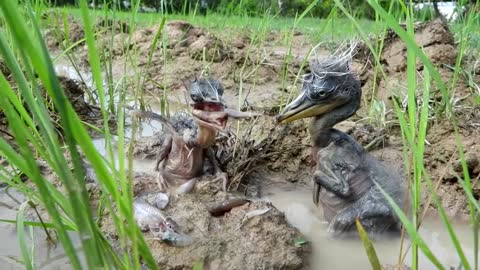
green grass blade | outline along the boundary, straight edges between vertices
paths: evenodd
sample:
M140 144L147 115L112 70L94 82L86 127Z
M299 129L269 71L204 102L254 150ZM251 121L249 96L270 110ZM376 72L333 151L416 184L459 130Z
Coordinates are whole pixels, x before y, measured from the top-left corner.
M51 223L47 223L28 221L23 221L24 225L35 227L54 228L54 225ZM18 222L18 220L0 219L0 222L15 224L19 223ZM66 226L68 230L73 230L73 228L71 228L67 225L63 225Z
M17 217L17 235L20 245L20 247L25 267L28 270L33 270L34 266L33 262L29 253L29 250L27 246L25 234L24 212L26 206L28 205L28 201L24 201L20 206L18 210Z
M406 44L408 49L409 47L421 61L428 70L442 93L444 98L448 98L449 96L448 92L438 71L437 71L432 63L425 54L418 46L415 41L413 37L406 32L398 23L393 16L389 14L375 1L371 0L367 0L371 7L385 20L388 25ZM448 104L447 107L448 112L452 111Z
M79 0L80 9L83 21L83 24L88 52L90 66L95 85L98 92L103 119L105 140L107 148L107 152L109 155L111 161L113 161L114 157L112 148L110 144L111 139L108 120L108 111L106 107L105 93L103 85L100 60L95 44L95 40L94 35L92 31L92 25L86 0Z
M368 235L363 226L357 218L355 221L357 229L361 238L366 252L373 270L381 270L382 268L380 263L375 249L372 242L371 241L368 236Z
M416 55L414 50L409 46L407 49L407 91L408 105L407 107L409 126L408 130L412 139L416 137L417 116L416 109L416 84L417 80L416 71ZM413 202L412 213L413 219L413 223L418 228L420 223L419 220L419 212L421 201L421 170L418 169L423 165L423 161L415 158L413 160L414 165L413 178L414 182L413 185L413 194L412 198ZM418 268L418 247L414 241L412 244L412 269L417 270ZM406 13L407 19L407 32L409 36L414 36L413 21L412 15L408 12ZM419 153L414 152L417 158ZM425 142L416 142L422 144Z
M440 270L444 270L444 267L433 253L417 231L416 225L411 222L410 221L401 209L389 195L383 190L381 186L375 183L386 199L394 210L397 215L405 227L412 239L418 246L422 251L427 258Z
M15 165L25 166L22 171L27 172L31 180L37 185L43 203L50 215L57 231L60 239L74 269L80 269L80 263L76 254L75 253L70 237L68 236L61 220L60 214L57 212L55 204L50 194L49 189L46 184L47 182L43 178L34 158L31 154L25 135L30 133L20 124L11 124L10 126L18 144L21 153L17 154L2 138L0 141L0 151L6 153L10 152L10 155L6 157L12 162L16 162ZM20 119L11 105L3 95L4 91L0 91L0 105L3 109L9 123L22 123ZM2 74L0 74L0 88L5 89L9 89L10 87Z
M203 270L203 262L198 261L194 263L193 266L193 270Z
M147 63L144 69L143 73L146 74L148 69L151 65L154 53L157 48L158 41L160 40L166 21L166 17L163 17L160 23L160 25L155 35L151 46L148 54ZM142 76L143 79L140 84L138 88L139 92L138 94L136 93L139 97L140 101L140 109L145 110L145 106L143 100L143 91L146 80L146 76Z
M426 180L426 182L429 188L437 207L438 211L450 237L455 248L455 252L459 257L462 264L465 270L470 270L471 267L468 261L457 237L450 221L449 220L444 208L439 198L434 189L432 182L424 168L424 173Z
M380 57L374 48L369 40L369 38L362 27L358 22L356 18L351 15L350 13L344 6L340 0L334 0L334 1L336 5L350 20L355 27L368 48L371 51L375 61L375 65L378 66L382 66L380 59ZM386 78L387 77L383 69L380 69L384 78Z

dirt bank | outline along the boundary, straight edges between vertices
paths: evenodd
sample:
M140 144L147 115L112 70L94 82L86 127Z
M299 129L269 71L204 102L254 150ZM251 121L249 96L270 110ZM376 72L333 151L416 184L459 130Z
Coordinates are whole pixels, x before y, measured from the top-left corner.
M187 194L171 195L168 205L161 212L166 216L171 217L183 233L193 238L193 243L185 247L175 247L154 239L152 232L144 233L156 262L164 269L190 269L197 262L202 262L204 269L300 269L306 266L310 248L308 244L303 244L304 239L298 230L288 225L284 215L271 204L263 201L254 201L235 208L221 217L212 217L208 211L209 208L226 200L243 196L229 194L221 191L219 185L211 182L212 177L205 176L196 186L192 193ZM134 180L134 188L135 196L139 197L158 192L155 176L143 173L137 173ZM115 240L115 229L110 220L103 220L102 226L110 235Z
M370 115L368 103L373 99L385 103L385 110L375 115L383 114L384 119L383 124L387 126L386 132L389 136L383 143L383 148L380 152L395 152L396 159L389 158L392 163L403 162L402 149L402 142L397 121L393 112L392 98L402 101L406 99L407 79L406 71L407 63L406 58L407 50L405 45L393 31L387 31L384 47L380 59L386 78L380 74L374 78L374 59L365 46L361 47L356 57L354 65L362 80L364 96L363 107L358 113L358 117L366 117ZM432 112L441 110L444 100L441 92L435 84L432 90L430 105L432 111L429 117L425 163L432 179L435 184L443 204L450 216L468 217L468 212L465 193L457 181L457 176L463 178L459 164L458 148L453 127L449 119L442 115ZM475 101L475 87L460 73L456 80L457 85L454 91L448 92L451 96L449 102L453 101L453 113L457 119L459 134L464 150L469 157L469 170L471 179L478 179L480 169L477 155L479 147L478 139L480 122L480 110ZM453 69L457 56L457 49L453 34L445 23L439 20L426 23L420 23L415 26L415 40L439 72L443 82L448 88L454 79ZM419 87L417 101L421 98L421 88L424 82L422 73L424 66L417 58L416 68L418 72L417 83ZM423 203L427 203L430 191L425 187ZM473 191L478 200L480 188L475 184ZM473 75L473 82L478 85L480 77ZM464 61L464 68L468 69L471 62ZM436 208L432 202L428 207L432 210Z

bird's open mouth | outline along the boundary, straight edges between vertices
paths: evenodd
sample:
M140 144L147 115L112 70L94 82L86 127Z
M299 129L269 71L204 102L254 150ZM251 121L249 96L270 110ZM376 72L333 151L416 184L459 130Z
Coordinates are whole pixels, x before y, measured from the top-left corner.
M198 103L193 103L192 106L195 110L199 110L203 111L212 112L223 111L224 109L224 104L219 102L196 102Z
M224 111L224 107L223 103L211 102L198 102L192 104L193 109L191 114L198 120L199 124L213 128L218 129L224 129L226 125L228 118L228 113Z

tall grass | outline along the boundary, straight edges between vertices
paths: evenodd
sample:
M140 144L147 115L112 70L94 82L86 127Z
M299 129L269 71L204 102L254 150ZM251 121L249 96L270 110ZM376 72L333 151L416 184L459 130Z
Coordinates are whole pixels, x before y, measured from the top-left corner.
M408 6L402 1L397 1L401 8L402 15L406 20L406 31L400 26L398 20L380 6L378 2L373 0L367 0L377 14L377 19L395 31L398 36L404 41L407 47L407 107L406 112L398 102L394 102L395 109L402 133L406 150L407 172L412 172L409 182L412 211L412 220L404 212L403 206L398 206L384 193L387 198L394 208L412 239L412 266L414 270L419 269L418 262L418 253L420 249L428 259L439 269L446 269L434 254L419 234L418 230L421 224L421 217L420 213L422 188L426 186L434 201L441 219L464 269L478 269L478 217L479 203L471 196L472 188L469 173L466 166L463 147L458 132L457 122L452 109L452 98L455 92L458 73L461 69L462 60L466 46L466 35L473 25L475 14L470 13L464 23L465 32L461 31L458 56L454 70L454 78L451 85L445 86L437 69L418 46L415 42L414 35L414 14L411 0ZM434 86L438 87L443 95L442 109L437 111L437 117L448 118L453 126L457 142L458 152L463 166L463 176L460 180L468 199L472 229L472 236L474 240L474 252L475 256L473 265L467 259L451 223L434 188L424 163L425 142L428 125L430 95ZM424 64L423 83L419 89L416 65L417 58ZM356 24L355 18L347 11L339 0L335 0L338 7ZM373 47L369 46L376 59L379 54ZM358 26L358 31L362 34L362 29Z
M94 269L98 268L115 269L141 269L140 257L152 269L156 269L156 265L145 241L133 218L131 180L126 174L127 169L124 164L124 154L120 150L119 167L115 166L110 144L110 160L103 158L96 150L83 124L69 102L55 74L53 64L39 30L32 6L27 5L22 8L15 2L2 1L0 7L5 23L4 31L0 32L0 52L5 63L12 72L16 88L12 87L3 74L0 74L0 105L7 118L9 129L15 138L14 145L0 137L0 153L16 171L23 173L35 184L32 188L17 179L13 173L2 174L2 181L23 191L28 198L46 210L50 218L48 225L55 230L73 269ZM91 208L87 191L81 152L95 170L100 188L107 199L103 201L109 216L113 219L121 246L115 248L101 231ZM80 1L90 65L98 93L103 114L104 133L108 145L111 141L109 122L109 109L104 89L101 65L86 1ZM62 139L58 136L44 101L45 97L40 91L39 82L45 87L47 97L53 100L54 107L60 118L60 124L63 128ZM36 159L44 159L57 176L65 191L61 192L43 176ZM119 145L123 145L124 132L123 121L123 102L116 109L119 121L118 130ZM22 252L26 267L31 269L33 264L24 237L20 237ZM23 222L22 211L19 212L18 229L36 224ZM65 157L67 152L74 169L69 170L69 160ZM80 243L81 254L76 249L76 238ZM41 10L41 6L35 6L37 12ZM110 91L110 99L115 95ZM75 234L67 233L72 230Z

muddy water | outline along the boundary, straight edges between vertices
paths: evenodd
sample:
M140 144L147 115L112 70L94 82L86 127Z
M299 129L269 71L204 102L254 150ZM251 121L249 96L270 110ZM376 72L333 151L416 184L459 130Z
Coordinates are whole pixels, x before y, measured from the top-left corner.
M66 256L63 249L60 245L54 246L48 244L46 240L46 234L40 229L34 229L32 233L34 246L35 262L36 269L46 269L50 270L71 269L68 258ZM15 225L0 222L0 252L0 270L21 269L25 268L22 263L22 256ZM26 199L22 194L11 188L4 187L0 189L0 219L11 220L16 220L17 211L19 207ZM142 127L139 135L144 136L151 136L157 130L161 128L158 122L153 121L150 123L142 123ZM152 161L136 160L134 162L135 170L140 172L145 171L150 171L153 167ZM100 154L107 156L104 138L93 139L93 142ZM30 230L26 229L27 243L31 244L30 237ZM118 161L118 156L114 149L114 158L116 164ZM131 129L126 128L126 136L131 135ZM112 139L115 145L116 138L115 135ZM76 238L72 233L74 240Z
M312 269L347 269L366 270L371 268L361 241L353 239L347 240L338 240L329 238L326 231L327 225L323 220L322 210L313 204L311 189L305 186L292 186L286 187L270 187L266 190L264 199L271 201L275 206L285 213L289 222L303 233L312 244L313 248L311 261ZM427 218L421 228L421 235L434 254L447 269L451 266L458 267L459 261L446 230L438 218ZM398 260L400 239L391 237L375 240L374 244L382 264L395 264ZM467 258L473 262L474 255L472 233L470 225L462 223L455 223L454 228L461 243ZM419 269L426 270L438 269L421 253ZM410 266L411 255L409 251L405 264ZM407 246L411 243L406 241Z
M33 243L34 245L33 252L35 259L35 269L47 269L51 270L70 269L69 261L60 245L55 246L48 243L44 232L38 228L33 229L26 229L25 233L29 248L32 242L31 239L34 239ZM4 270L25 269L22 263L22 257L19 242L17 238L16 227L12 224L0 222L0 269ZM0 219L16 220L17 210L21 203L25 201L25 197L18 192L12 189L2 188L0 191ZM75 235L70 234L78 248L78 245ZM32 254L32 249L29 250ZM80 249L78 252L81 253Z

